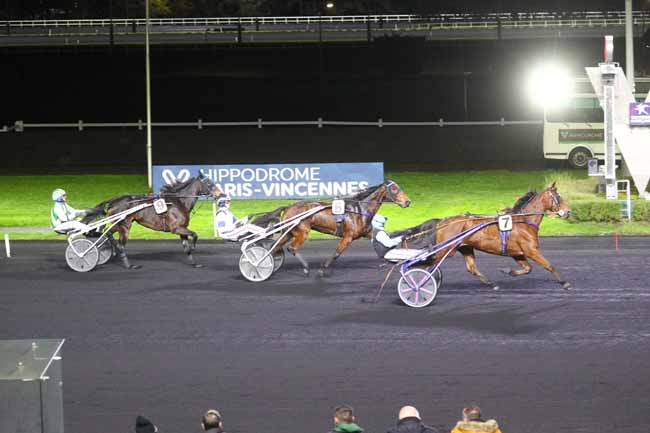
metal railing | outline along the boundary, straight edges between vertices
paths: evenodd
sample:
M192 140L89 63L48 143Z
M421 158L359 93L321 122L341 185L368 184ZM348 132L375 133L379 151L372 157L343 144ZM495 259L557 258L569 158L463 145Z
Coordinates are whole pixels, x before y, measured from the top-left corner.
M435 127L458 126L502 126L527 125L542 125L544 120L508 120L502 119L494 121L447 121L441 118L436 121L384 121L381 117L375 121L348 121L326 120L319 118L315 120L299 121L282 121L258 119L254 121L224 122L211 122L200 119L190 122L152 122L151 127L189 127L199 129L207 127L254 127L258 128L284 126L314 126L320 128L327 126L372 127ZM146 126L146 122L139 119L137 122L126 122L104 123L78 121L67 123L26 123L21 120L16 121L13 126L3 127L3 132L22 132L26 129L73 128L82 131L87 128L126 128L135 127L142 131Z
M515 28L524 27L560 27L624 25L625 15L624 11L614 11L610 12L590 12L556 13L547 12L525 13L454 14L419 15L407 14L385 15L347 15L325 16L313 15L309 16L249 17L207 17L185 18L150 18L150 26L195 26L218 25L275 25L325 23L351 24L378 23L413 23L425 25L435 24L442 29L467 28L478 28L498 25ZM147 21L143 18L99 18L101 19L23 20L0 21L0 26L15 28L46 27L46 28L73 27L144 26ZM646 24L650 22L650 12L634 11L633 16L634 24Z
M191 18L150 18L150 26L193 26L216 25L234 25L238 24L247 25L309 24L321 22L330 23L366 23L367 21L376 22L410 22L417 19L417 15L356 15L334 16L317 16L255 17L213 17ZM147 21L143 18L120 18L118 19L92 19L70 20L20 20L0 21L0 26L21 27L99 27L112 25L117 26L130 26L134 24L144 26Z

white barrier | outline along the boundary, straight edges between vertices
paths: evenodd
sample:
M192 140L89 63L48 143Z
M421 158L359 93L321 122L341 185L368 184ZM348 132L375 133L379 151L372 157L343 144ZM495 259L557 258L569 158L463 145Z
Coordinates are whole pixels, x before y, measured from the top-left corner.
M11 258L10 243L9 239L9 235L5 233L4 236L5 245L6 255L7 258Z

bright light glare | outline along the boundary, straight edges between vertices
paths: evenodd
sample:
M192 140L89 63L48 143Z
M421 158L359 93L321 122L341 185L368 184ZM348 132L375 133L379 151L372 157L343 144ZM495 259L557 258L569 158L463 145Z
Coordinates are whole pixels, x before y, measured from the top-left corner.
M334 3L332 2L327 2L325 6L326 6L326 8L330 9L334 7Z
M557 107L567 102L573 92L573 81L571 75L563 68L557 65L548 64L550 65L543 65L534 70L530 77L528 84L528 92L533 102L546 108Z

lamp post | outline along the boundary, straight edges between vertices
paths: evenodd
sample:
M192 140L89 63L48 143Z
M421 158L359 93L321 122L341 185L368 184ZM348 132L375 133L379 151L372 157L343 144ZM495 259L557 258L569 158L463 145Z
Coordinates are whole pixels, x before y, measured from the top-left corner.
M334 2L328 1L324 3L319 3L318 11L319 15L318 25L319 39L319 99L322 104L323 96L323 76L324 62L323 47L322 24L322 13L324 8L327 10L334 8ZM322 106L321 104L321 116L322 114Z
M112 6L113 4L113 0L109 0L109 8L110 32L110 46L112 50L112 48L114 44L114 31L113 14L113 10Z
M635 91L635 82L634 59L634 34L632 0L625 0L625 35L626 57L626 73L628 81L631 84L633 95Z
M468 81L469 77L471 74L471 72L463 72L463 90L464 112L464 120L467 121L468 119Z
M147 156L147 168L148 184L149 188L152 188L152 150L151 127L151 101L150 78L150 55L149 32L150 21L149 20L149 0L145 0L145 16L146 20L145 23L146 69L146 105L147 127L147 142L146 146Z
M319 6L318 10L319 16L319 43L323 44L322 43L322 17L323 7L327 10L333 9L334 8L334 4L332 1L328 1L323 4Z

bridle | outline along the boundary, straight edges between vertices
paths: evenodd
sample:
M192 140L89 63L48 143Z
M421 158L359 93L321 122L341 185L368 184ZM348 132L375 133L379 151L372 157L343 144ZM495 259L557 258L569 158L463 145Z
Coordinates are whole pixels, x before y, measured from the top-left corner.
M217 185L212 182L212 180L206 176L201 174L196 178L202 183L201 189L199 193L199 197L204 196L211 197L215 196L213 191Z
M561 198L560 194L556 191L555 192L552 190L548 190L548 192L552 200L552 206L551 211L556 212L559 210L561 203Z
M384 184L385 188L386 194L384 198L382 198L382 202L390 202L394 203L394 201L397 197L397 195L402 191L399 187L394 181L390 180ZM385 200L385 198L388 198L388 201ZM393 191L394 188L397 191Z

